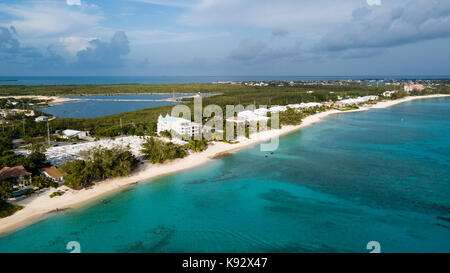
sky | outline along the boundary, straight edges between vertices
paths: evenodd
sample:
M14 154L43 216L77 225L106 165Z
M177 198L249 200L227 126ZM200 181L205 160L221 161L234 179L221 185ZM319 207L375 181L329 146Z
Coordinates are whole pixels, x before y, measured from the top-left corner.
M89 75L155 76L280 75L311 76L372 75L450 75L450 0L224 0L0 0L0 75L80 76Z

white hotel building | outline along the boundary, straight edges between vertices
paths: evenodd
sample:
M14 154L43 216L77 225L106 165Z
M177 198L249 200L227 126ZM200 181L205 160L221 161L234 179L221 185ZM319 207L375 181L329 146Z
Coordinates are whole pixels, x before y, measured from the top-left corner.
M161 114L158 119L157 130L158 135L159 133L165 131L170 131L168 132L174 131L175 133L183 136L186 135L190 136L197 135L202 133L202 125L182 118L174 117L167 115L164 118Z

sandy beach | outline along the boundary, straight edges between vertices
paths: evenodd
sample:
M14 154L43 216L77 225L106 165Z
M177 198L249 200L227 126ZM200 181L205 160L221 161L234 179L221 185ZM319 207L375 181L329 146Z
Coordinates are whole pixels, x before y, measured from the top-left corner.
M49 101L49 106L61 104L67 102L73 101L77 101L77 99L68 98L64 97L56 96L52 96L32 95L24 95L22 96L0 96L0 99L12 98L17 99L32 99L36 100Z
M383 108L409 101L428 98L436 98L450 95L431 95L429 96L422 96L408 97L397 100L389 101L383 101L373 105L355 110L346 111L332 110L309 116L303 120L302 125L292 126L286 126L281 129L264 132L253 135L251 139L244 140L236 144L229 144L221 142L215 142L209 145L207 150L200 153L191 154L185 158L162 164L151 164L147 163L143 164L131 175L127 177L111 179L96 183L91 189L85 189L78 191L71 190L64 186L58 190L67 189L66 193L60 197L50 198L49 196L56 189L49 189L38 195L36 194L30 197L20 201L15 201L14 203L25 207L13 215L0 220L0 235L4 235L22 227L26 226L50 216L54 213L68 209L82 206L88 203L105 197L113 193L124 189L140 182L144 182L162 176L193 168L213 161L216 156L221 154L230 153L267 141L276 136L282 136L293 132L316 123L328 116L334 114L364 111L372 109Z

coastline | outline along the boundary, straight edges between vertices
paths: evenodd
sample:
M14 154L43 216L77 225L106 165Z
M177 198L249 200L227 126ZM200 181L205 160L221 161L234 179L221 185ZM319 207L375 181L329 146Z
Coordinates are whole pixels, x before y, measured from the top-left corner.
M0 96L0 99L14 98L15 99L31 99L49 101L49 106L52 106L62 104L68 102L76 101L76 99L69 98L60 96L56 96L36 95L22 95L16 96L12 95L14 96Z
M281 129L258 133L251 138L236 144L229 144L222 142L215 142L209 145L208 149L200 153L192 154L184 158L162 164L153 165L149 164L140 165L138 169L131 175L127 177L110 179L96 183L92 189L85 189L78 191L70 190L63 195L52 199L49 195L54 189L44 191L44 192L14 203L25 207L13 215L5 218L0 219L0 236L3 236L18 229L34 223L52 215L52 213L82 206L106 196L125 189L137 183L189 169L194 168L213 161L220 155L232 153L253 146L277 136L282 136L296 131L319 122L329 115L341 113L358 112L374 109L384 108L413 100L444 97L449 97L450 95L429 95L427 96L420 96L408 97L392 101L383 101L371 106L349 111L330 110L309 116L304 119L301 125L292 125L286 126Z

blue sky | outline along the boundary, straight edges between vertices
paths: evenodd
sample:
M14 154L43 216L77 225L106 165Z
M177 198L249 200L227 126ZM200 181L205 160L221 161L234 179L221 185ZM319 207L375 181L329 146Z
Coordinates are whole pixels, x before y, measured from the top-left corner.
M0 5L0 75L450 75L450 1L446 0L272 0L35 0L1 0Z

